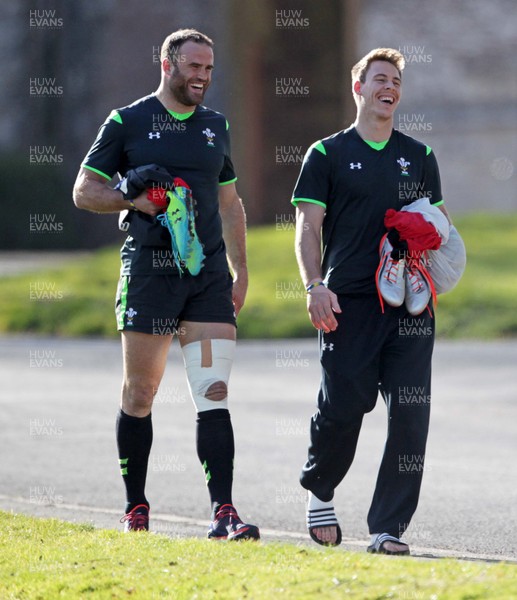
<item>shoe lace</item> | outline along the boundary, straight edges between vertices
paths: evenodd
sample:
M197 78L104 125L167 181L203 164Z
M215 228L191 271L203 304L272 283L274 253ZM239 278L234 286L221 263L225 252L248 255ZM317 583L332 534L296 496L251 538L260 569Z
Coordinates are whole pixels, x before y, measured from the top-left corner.
M232 505L223 505L217 512L215 520L218 521L222 520L226 518L235 522L240 523L241 521L235 509Z
M148 516L142 513L132 511L127 514L123 516L120 520L121 523L129 522L132 529L136 529L143 528L147 525Z
M395 259L389 258L388 261L389 267L386 269L384 277L390 283L396 283L397 281L399 270L401 266L400 263L403 261L396 261Z
M408 277L412 293L420 293L425 288L424 284L423 279L417 267L412 265L407 267Z
M412 292L417 293L426 287L424 281L429 285L434 308L438 304L436 289L433 280L427 270L423 261L423 256L422 252L420 255L411 257L411 259L406 261L406 268L408 272L408 277ZM431 311L429 311L431 315L432 316Z

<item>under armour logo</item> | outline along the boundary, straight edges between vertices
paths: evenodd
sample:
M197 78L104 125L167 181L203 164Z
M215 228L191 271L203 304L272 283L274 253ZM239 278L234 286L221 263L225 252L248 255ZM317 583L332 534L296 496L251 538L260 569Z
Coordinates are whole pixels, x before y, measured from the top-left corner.
M149 139L158 138L160 138L160 132L149 132L148 135Z
M334 347L334 344L332 343L326 344L328 343L323 343L322 346L322 351L329 350L329 351L333 351Z
M357 168L358 169L362 169L362 166L360 162L356 163L350 163L350 169L352 169L352 170Z

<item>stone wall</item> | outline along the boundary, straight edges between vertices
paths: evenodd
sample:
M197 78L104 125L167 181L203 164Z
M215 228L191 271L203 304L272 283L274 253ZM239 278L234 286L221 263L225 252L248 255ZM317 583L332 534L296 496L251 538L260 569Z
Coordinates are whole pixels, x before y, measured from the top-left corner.
M165 37L180 27L195 27L215 38L218 60L225 61L226 46L221 34L226 25L228 0L154 0L150 3L131 0L19 0L15 3L3 3L0 25L0 47L3 59L0 65L0 162L0 200L8 209L9 220L0 221L0 248L21 247L29 248L84 247L116 242L122 239L115 215L101 217L75 209L72 202L72 186L81 162L94 139L99 127L113 108L123 106L155 90L160 80L159 49ZM210 106L225 111L225 80L216 78L210 91ZM46 219L55 223L56 235L36 235L30 225L39 219Z
M444 197L451 211L456 213L475 210L498 211L517 211L516 163L517 153L517 14L515 0L434 0L430 2L411 0L364 0L359 20L358 51L361 56L378 45L399 48L407 58L407 66L404 74L403 97L396 120L398 128L423 141L434 149L440 165Z

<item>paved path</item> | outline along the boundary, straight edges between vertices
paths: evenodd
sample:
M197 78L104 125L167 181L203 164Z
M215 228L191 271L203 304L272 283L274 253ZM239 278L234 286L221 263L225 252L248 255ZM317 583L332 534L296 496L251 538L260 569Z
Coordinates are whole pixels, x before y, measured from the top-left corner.
M72 260L88 257L92 255L92 252L86 251L48 251L40 250L36 251L32 250L27 251L17 250L13 251L0 251L0 277L13 276L29 272L38 272L43 269L59 267Z
M0 338L0 426L3 450L0 471L0 508L115 527L123 506L123 489L117 467L114 427L121 375L119 341ZM419 555L476 557L517 560L515 525L517 517L517 342L438 342L434 362L432 423L420 507L405 538ZM307 541L304 529L304 495L296 480L306 454L309 419L313 411L319 375L315 340L262 342L240 342L231 381L232 409L237 445L235 499L242 516L260 524L265 540ZM167 372L153 410L154 440L148 479L148 495L152 504L153 528L173 535L205 535L208 503L203 477L194 449L194 411L189 399L178 346L172 346ZM367 539L366 516L382 452L386 422L385 408L381 401L365 420L354 465L336 494L336 505L344 535L344 548L365 549Z

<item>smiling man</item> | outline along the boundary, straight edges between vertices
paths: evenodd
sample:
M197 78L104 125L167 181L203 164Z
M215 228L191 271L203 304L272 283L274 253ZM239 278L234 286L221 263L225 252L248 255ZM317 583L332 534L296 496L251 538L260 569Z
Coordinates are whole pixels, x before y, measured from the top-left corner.
M377 48L367 55L352 68L352 89L357 108L356 121L351 127L314 143L307 152L291 201L297 208L296 252L302 278L308 293L308 311L312 323L319 331L322 378L318 401L318 410L312 419L308 459L302 470L301 485L308 490L307 526L312 539L322 545L338 545L341 540L341 533L332 502L334 491L352 465L363 416L374 408L379 390L387 404L389 423L386 445L368 518L371 540L368 551L391 554L409 554L409 547L399 540L409 524L418 503L429 420L431 363L434 339L434 322L431 305L417 318L422 335L404 336L404 325L414 319L405 306L380 306L376 284L380 240L386 233L384 219L387 209L399 209L420 197L426 197L444 212L438 168L431 148L393 129L394 113L400 101L404 57L395 49ZM405 189L417 190L410 200L400 192ZM400 270L403 283L409 274ZM418 400L409 404L405 399L414 397Z
M163 375L172 338L177 334L182 348L189 387L197 413L197 452L204 470L212 508L209 539L259 539L258 527L241 522L232 502L234 439L228 404L228 382L236 344L236 316L244 304L248 282L245 243L245 213L235 186L236 178L231 160L228 124L223 115L201 105L210 84L214 63L212 39L194 29L183 29L170 34L163 43L161 54L161 82L156 92L110 114L82 165L73 191L76 207L98 213L121 213L121 228L129 233L121 251L122 265L116 303L117 326L121 330L124 368L121 405L116 428L120 467L126 489L125 531L147 530L149 526L149 502L144 491L152 438L151 407ZM123 179L114 190L108 183L116 173Z

